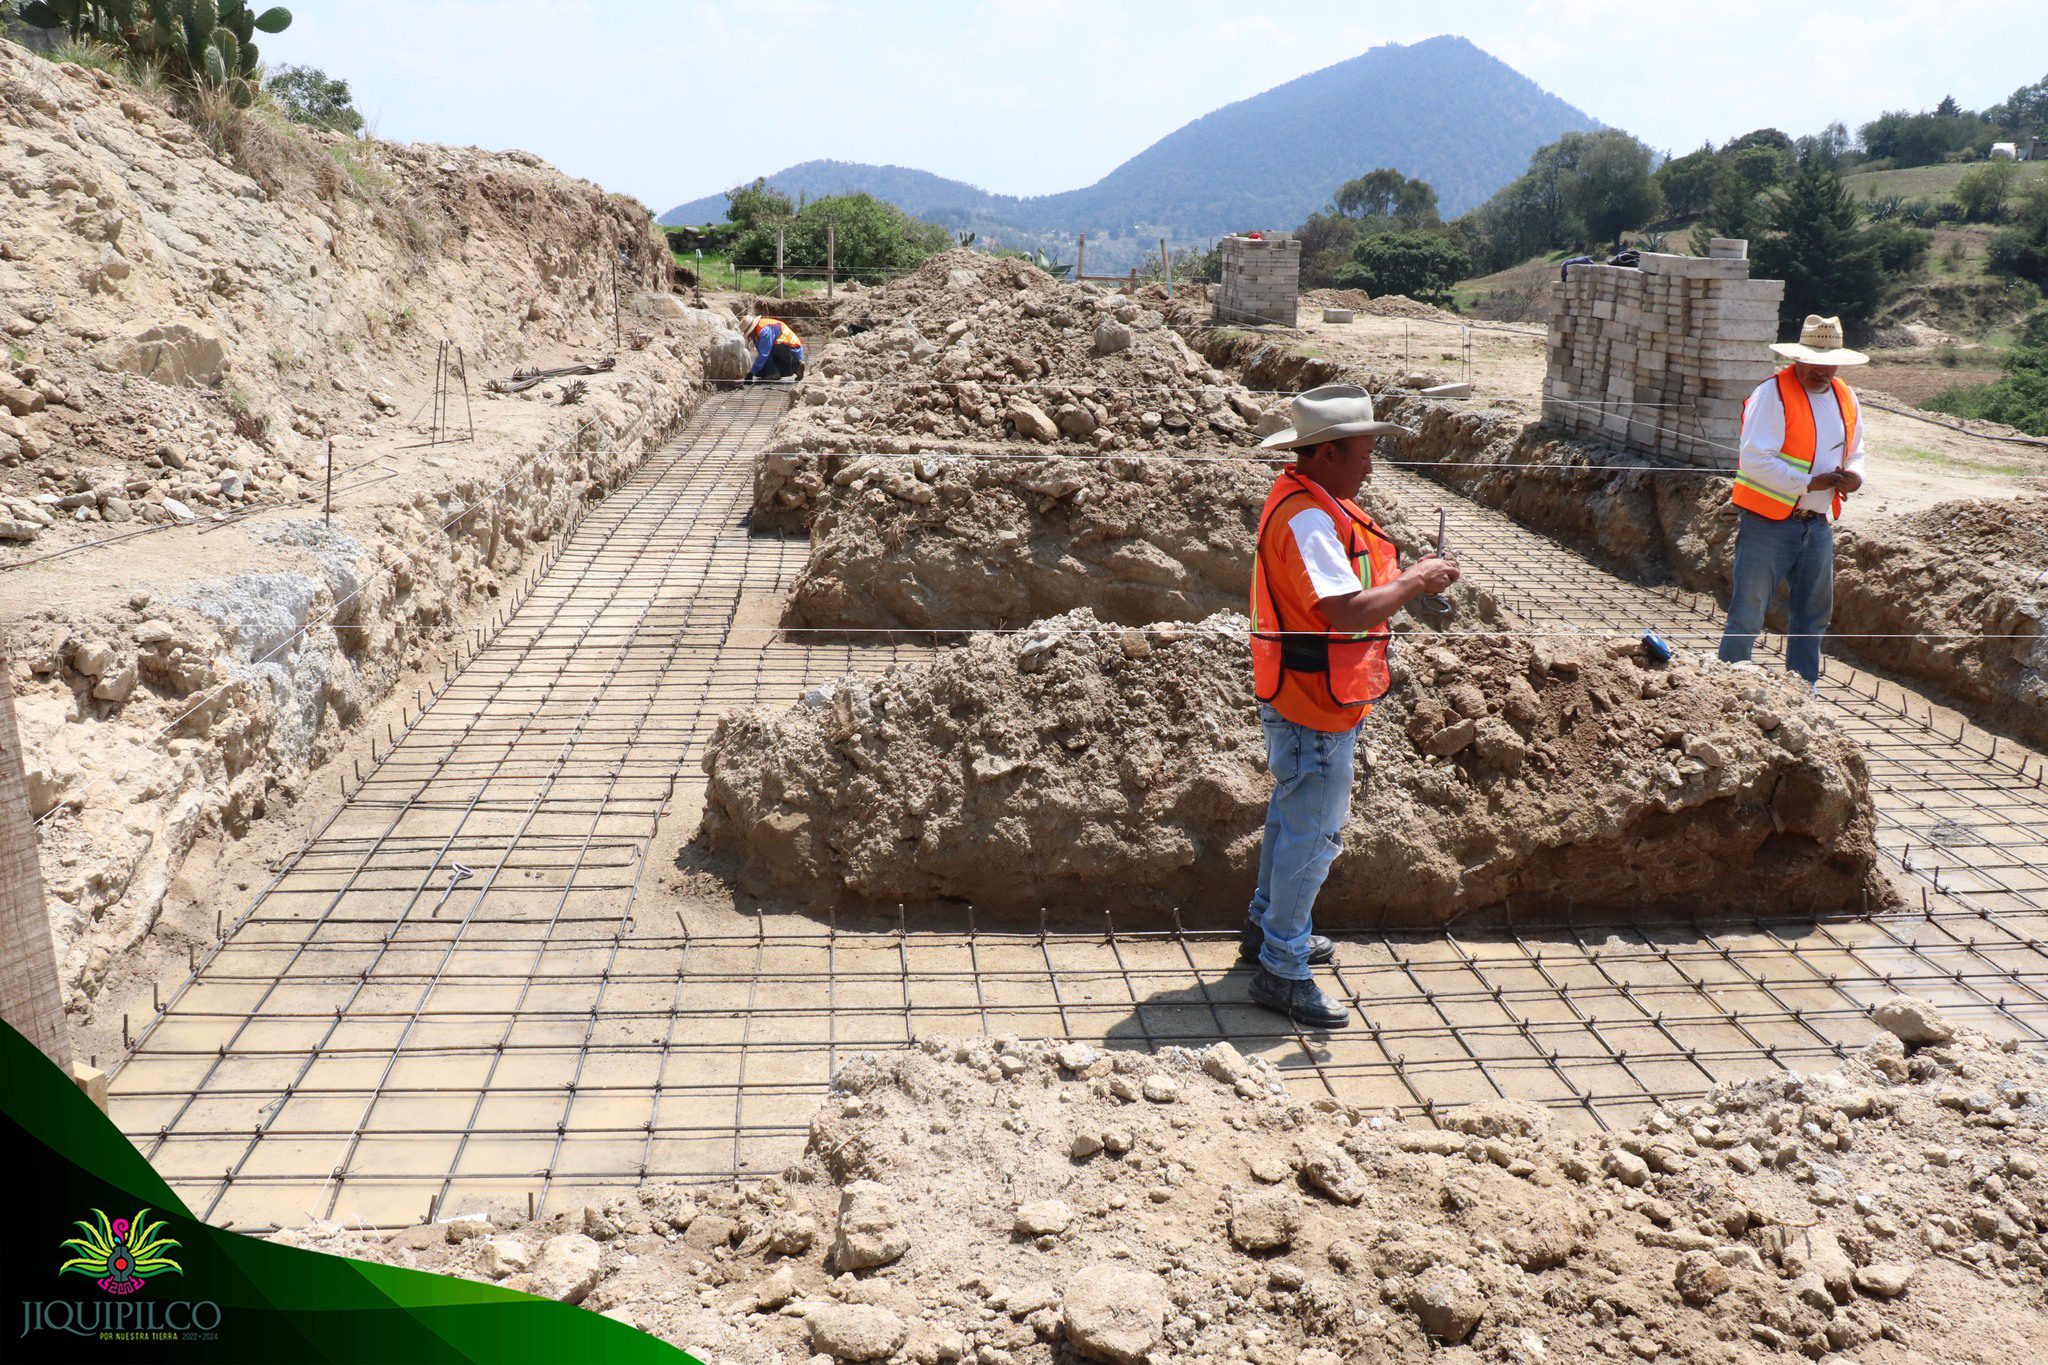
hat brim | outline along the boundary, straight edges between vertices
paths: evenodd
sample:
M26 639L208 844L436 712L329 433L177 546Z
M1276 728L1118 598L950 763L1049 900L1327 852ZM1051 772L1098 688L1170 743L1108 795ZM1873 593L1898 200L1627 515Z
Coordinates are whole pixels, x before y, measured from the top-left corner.
M1372 421L1343 423L1304 436L1291 426L1269 436L1260 442L1261 449L1286 449L1314 445L1358 435L1400 434L1412 436L1417 433L1412 429L1388 422Z
M1770 346L1772 352L1782 357L1811 364L1838 367L1862 365L1868 363L1869 357L1863 353L1845 348L1826 350L1817 350L1798 343L1775 343Z

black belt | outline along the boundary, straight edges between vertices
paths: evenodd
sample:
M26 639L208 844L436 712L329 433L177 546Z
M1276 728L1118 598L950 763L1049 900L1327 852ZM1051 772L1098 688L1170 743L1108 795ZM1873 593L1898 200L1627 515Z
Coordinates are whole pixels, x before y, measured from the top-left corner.
M1327 673L1329 669L1327 637L1310 634L1287 634L1282 637L1282 666L1290 671L1313 673Z
M1792 512L1789 518L1799 520L1814 520L1824 518L1826 514L1819 511L1800 509Z

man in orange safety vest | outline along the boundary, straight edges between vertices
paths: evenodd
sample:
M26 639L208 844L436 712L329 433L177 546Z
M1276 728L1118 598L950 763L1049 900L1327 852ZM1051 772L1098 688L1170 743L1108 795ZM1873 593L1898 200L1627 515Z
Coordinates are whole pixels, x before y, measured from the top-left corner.
M1840 516L1846 497L1862 486L1865 457L1862 425L1854 392L1836 373L1840 367L1865 364L1868 356L1846 348L1839 318L1807 317L1799 343L1774 344L1772 350L1793 362L1759 385L1745 402L1733 496L1739 519L1729 614L1718 656L1725 662L1746 662L1780 583L1788 586L1787 666L1817 691L1822 640L1833 610L1833 520Z
M1253 678L1271 770L1276 780L1264 829L1259 876L1240 943L1240 959L1257 965L1248 990L1252 999L1305 1027L1334 1030L1349 1023L1348 1013L1316 987L1309 966L1334 958L1331 940L1313 933L1313 905L1340 847L1351 804L1358 725L1388 688L1389 619L1419 595L1442 592L1460 576L1454 560L1432 555L1401 571L1393 543L1353 500L1369 473L1377 436L1406 429L1376 420L1370 394L1355 385L1334 384L1307 391L1292 400L1292 425L1261 444L1297 451L1295 463L1278 477L1260 516L1251 590Z

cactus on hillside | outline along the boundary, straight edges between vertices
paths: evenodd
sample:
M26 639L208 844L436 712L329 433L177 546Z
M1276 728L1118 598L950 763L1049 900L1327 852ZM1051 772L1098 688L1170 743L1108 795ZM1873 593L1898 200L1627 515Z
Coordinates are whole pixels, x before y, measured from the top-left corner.
M74 41L93 41L120 46L139 59L160 65L167 80L190 87L224 92L239 106L250 105L261 86L256 32L275 34L286 30L293 18L287 9L275 6L256 13L244 0L29 0L18 10L23 21L33 27L66 29Z

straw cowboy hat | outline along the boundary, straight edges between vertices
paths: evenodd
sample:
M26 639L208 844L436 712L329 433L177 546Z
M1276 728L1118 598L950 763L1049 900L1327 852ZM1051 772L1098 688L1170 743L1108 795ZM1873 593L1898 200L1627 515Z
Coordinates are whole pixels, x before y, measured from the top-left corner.
M1775 343L1769 348L1775 353L1786 358L1811 364L1827 366L1853 366L1867 363L1868 355L1845 348L1843 328L1839 317L1826 318L1810 314L1803 323L1800 341L1796 343Z
M1413 435L1413 431L1400 425L1375 420L1373 400L1367 390L1352 384L1329 384L1303 392L1291 400L1292 425L1263 439L1261 448L1297 449L1356 435L1399 433Z

